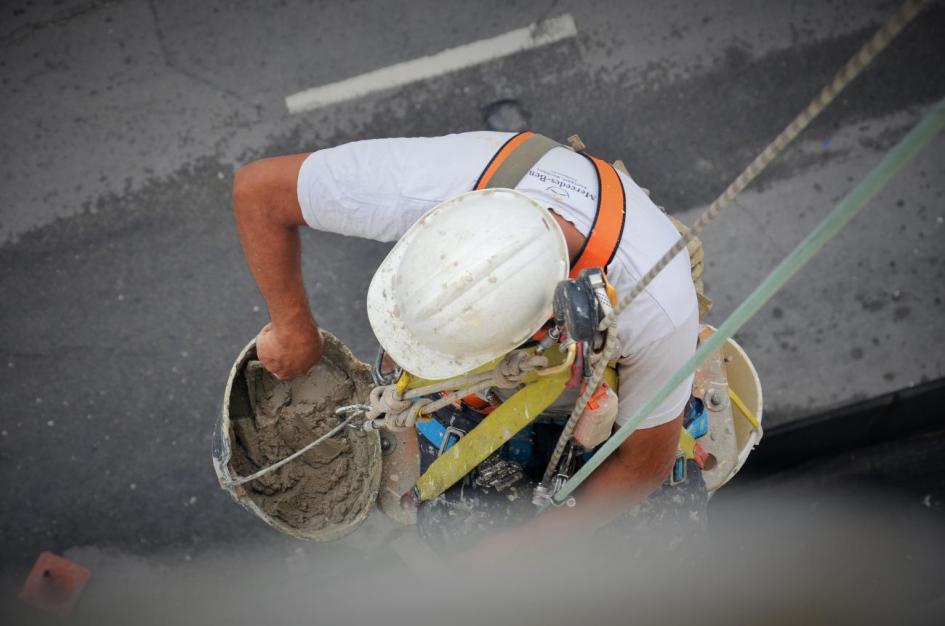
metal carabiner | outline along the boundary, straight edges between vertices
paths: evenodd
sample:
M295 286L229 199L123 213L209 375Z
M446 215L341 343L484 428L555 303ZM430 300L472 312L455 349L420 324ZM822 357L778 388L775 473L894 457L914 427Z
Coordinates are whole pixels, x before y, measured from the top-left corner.
M386 353L383 347L379 347L372 368L372 377L373 381L376 386L384 386L396 384L403 373L403 369L397 364L393 371L384 373L382 369L383 365L383 360Z

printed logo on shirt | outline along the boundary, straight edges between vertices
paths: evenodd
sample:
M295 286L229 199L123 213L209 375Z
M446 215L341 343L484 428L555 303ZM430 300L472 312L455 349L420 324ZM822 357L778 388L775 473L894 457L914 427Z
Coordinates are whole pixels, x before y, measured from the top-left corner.
M586 185L572 177L557 171L536 167L529 170L527 175L546 185L545 190L564 198L571 198L571 192L596 202L596 193L590 191Z

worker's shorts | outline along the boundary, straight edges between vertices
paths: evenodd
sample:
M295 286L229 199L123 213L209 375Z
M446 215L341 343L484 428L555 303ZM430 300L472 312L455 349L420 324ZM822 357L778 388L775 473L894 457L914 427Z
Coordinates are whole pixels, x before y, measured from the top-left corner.
M439 496L421 504L418 510L418 531L429 545L442 554L446 555L471 548L493 531L515 527L527 522L535 516L538 509L532 502L533 490L540 480L562 427L559 423L534 423L531 434L532 450L531 458L523 464L525 476L515 484L501 491L476 485L476 470ZM694 462L688 461L686 479L671 487L668 481L645 500L610 524L598 530L596 535L612 556L660 556L661 552L699 551L706 532L706 510L708 499L701 471ZM482 417L469 409L460 410L449 407L438 412L436 418L445 426L452 426L468 433ZM438 456L438 447L418 434L421 457L421 472L425 472Z

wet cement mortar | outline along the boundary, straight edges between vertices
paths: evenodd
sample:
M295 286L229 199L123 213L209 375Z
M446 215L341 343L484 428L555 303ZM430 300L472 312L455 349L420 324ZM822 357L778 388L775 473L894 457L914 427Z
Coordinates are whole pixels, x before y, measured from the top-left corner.
M326 340L326 353L321 361L304 376L292 381L279 381L260 362L252 360L245 365L244 376L252 410L252 418L233 419L234 446L231 467L240 475L248 475L290 455L329 431L341 422L334 412L337 407L362 401L367 397L370 381L369 370L339 343L337 339ZM345 429L284 466L247 484L245 494L271 518L283 523L306 538L327 540L354 529L370 510L376 495L380 470L380 451L376 433L368 434L361 430Z

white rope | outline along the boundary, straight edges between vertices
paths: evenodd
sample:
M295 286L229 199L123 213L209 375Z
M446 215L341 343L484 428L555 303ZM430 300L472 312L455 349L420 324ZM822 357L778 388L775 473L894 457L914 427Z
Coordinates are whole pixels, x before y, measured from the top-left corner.
M281 460L254 473L245 477L239 477L231 480L221 481L222 485L226 487L230 487L244 484L257 479L283 466L301 456L317 445L333 436L345 428L351 421L356 414L352 414L326 433L297 451Z
M513 388L520 384L523 376L527 373L549 365L547 357L534 355L522 350L510 352L493 370L473 375L462 376L423 387L408 392L413 399L406 399L394 385L373 388L369 401L371 407L367 414L368 419L372 421L374 426L381 426L392 431L402 431L415 425L418 420L469 395L494 387L503 388ZM452 392L435 401L425 396L452 388ZM468 382L472 383L464 387L456 387Z
M488 380L492 380L493 370L489 370L475 374L468 374L430 384L425 386L410 390L410 393L413 397L426 396L445 391L453 391Z

